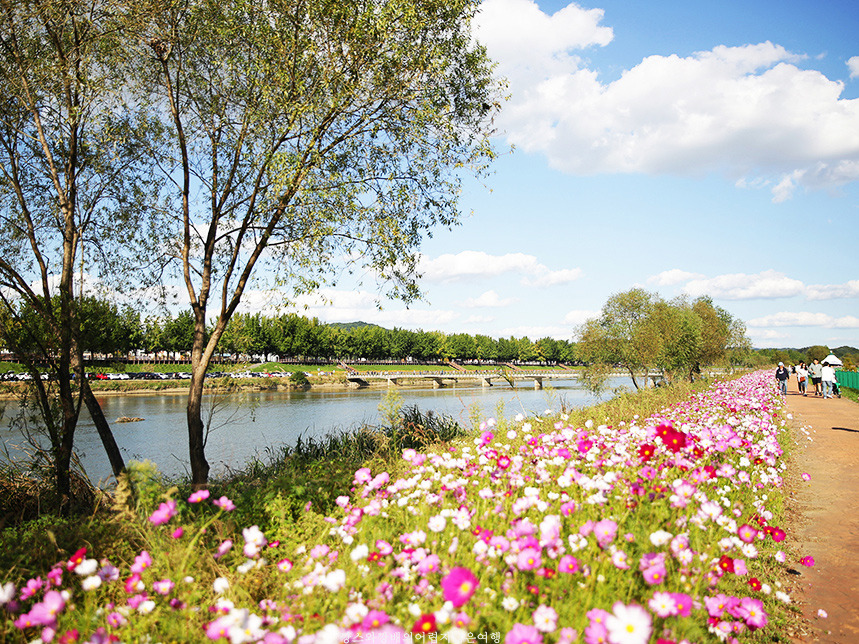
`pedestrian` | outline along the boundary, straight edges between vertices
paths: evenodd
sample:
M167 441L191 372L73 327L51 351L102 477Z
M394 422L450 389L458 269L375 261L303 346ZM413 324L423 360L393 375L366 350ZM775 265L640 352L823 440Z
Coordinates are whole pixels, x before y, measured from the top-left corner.
M820 364L818 359L814 359L812 364L809 367L809 372L811 379L811 381L814 386L816 396L821 395L821 391L822 365Z
M830 366L828 362L824 362L822 367L821 374L824 398L833 398L834 384L836 380L834 367Z
M796 367L795 372L796 370L797 383L799 392L804 396L807 396L807 389L808 371L804 362L800 362Z
M783 362L779 362L778 367L775 373L775 377L779 385L779 388L781 395L786 395L787 391L787 387L786 384L790 374L790 372L785 366Z

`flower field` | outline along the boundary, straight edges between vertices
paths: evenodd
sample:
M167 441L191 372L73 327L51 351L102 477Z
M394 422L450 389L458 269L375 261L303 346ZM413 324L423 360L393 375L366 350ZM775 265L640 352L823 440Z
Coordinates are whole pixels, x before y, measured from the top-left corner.
M529 644L771 641L791 602L778 581L786 566L814 564L809 556L793 562L785 552L786 531L778 525L784 464L780 442L786 423L769 371L722 382L651 417L623 419L612 425L569 426L562 415L484 423L478 436L440 451L403 450L400 474L363 467L355 472L352 495L337 498L337 510L297 535L289 531L231 524L234 502L202 490L183 500L165 499L141 529L150 545L129 562L110 562L84 548L18 588L8 582L0 588L0 603L6 611L5 635L25 641L63 642L214 641L312 644L361 643Z

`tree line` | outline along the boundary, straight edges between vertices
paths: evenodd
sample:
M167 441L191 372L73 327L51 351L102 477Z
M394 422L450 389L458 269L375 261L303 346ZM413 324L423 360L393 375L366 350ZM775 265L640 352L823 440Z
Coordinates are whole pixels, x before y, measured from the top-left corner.
M257 313L233 315L218 345L221 353L237 359L248 359L252 357L287 359L438 361L445 360L511 362L573 362L577 359L575 342L546 337L533 341L526 337L495 338L481 334L451 333L396 328L391 329L365 324L345 325L321 323L318 319L291 313L272 317ZM123 306L95 297L85 297L78 300L83 332L81 343L85 353L123 359L131 355L162 353L187 356L193 343L194 319L189 311L163 316L145 316L130 306ZM8 324L0 338L9 338L18 349L39 355L39 338L48 337L38 315L28 303L21 303L15 312L20 323L16 327Z

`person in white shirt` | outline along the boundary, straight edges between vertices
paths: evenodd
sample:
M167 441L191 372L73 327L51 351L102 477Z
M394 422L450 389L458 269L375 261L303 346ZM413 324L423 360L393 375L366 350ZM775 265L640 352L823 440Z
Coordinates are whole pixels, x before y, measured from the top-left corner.
M808 373L806 366L804 362L800 362L795 368L795 370L799 392L804 396L807 396L807 389Z
M834 387L833 384L836 380L834 368L824 361L821 372L821 376L823 388L823 398L832 398L833 391Z

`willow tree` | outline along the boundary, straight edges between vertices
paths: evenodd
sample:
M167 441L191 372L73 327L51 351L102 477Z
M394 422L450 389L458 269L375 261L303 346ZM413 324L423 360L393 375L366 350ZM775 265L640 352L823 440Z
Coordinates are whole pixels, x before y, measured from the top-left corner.
M106 447L115 473L122 469L122 460L97 401L83 378L80 318L75 296L81 294L78 273L97 263L107 276L121 277L135 239L147 231L140 221L152 193L157 191L139 142L148 135L121 99L125 70L117 53L125 48L130 26L140 23L120 0L0 0L0 229L0 289L7 342L13 347L20 341L38 349L37 359L47 364L54 379L47 383L35 378L34 385L50 441L60 498L68 497L70 464L74 435L82 403L88 407ZM22 327L16 317L22 306L38 314L42 337L33 337L33 325ZM54 399L59 402L60 414L52 413ZM84 260L84 243L90 256Z
M204 452L206 438L200 412L204 376L228 322L255 279L294 295L334 283L342 270L364 270L384 284L379 295L411 300L419 295L416 273L420 241L436 226L450 226L458 222L457 194L462 170L482 172L493 155L488 140L490 119L497 108L497 90L484 49L473 41L469 28L478 3L474 0L272 0L166 0L146 33L150 94L146 95L173 129L172 165L162 161L166 175L173 179L178 227L174 249L196 322L187 415L192 482L205 483L209 468Z

